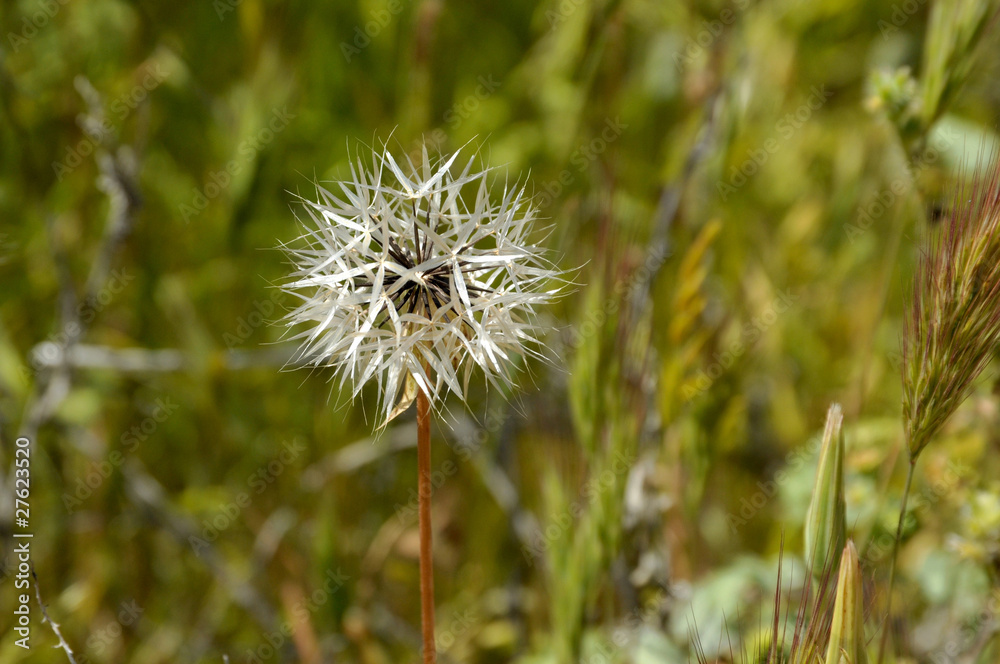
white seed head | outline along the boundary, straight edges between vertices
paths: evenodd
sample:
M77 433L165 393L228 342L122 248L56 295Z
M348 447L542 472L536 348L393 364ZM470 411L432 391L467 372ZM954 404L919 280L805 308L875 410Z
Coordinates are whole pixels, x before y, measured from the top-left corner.
M387 422L404 410L421 389L436 408L448 390L465 401L472 369L481 367L489 384L499 388L511 384L516 361L528 355L541 357L536 307L556 297L564 283L560 272L528 238L536 214L522 185L504 186L502 194L492 198L487 181L490 170L474 170L474 155L459 173L451 171L461 152L432 161L425 146L419 165L407 158L402 168L387 150L372 153L371 171L359 160L351 166L351 180L339 183L337 194L317 185L318 201L302 199L309 216L299 247L286 247L296 269L284 289L302 301L285 319L288 327L309 326L293 335L301 344L293 363L333 368L342 388L349 383L353 399L369 381L376 381L380 397L379 409Z

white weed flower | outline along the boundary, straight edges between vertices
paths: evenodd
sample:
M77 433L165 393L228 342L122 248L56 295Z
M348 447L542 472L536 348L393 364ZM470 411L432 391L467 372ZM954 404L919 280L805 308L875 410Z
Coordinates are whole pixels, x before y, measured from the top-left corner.
M561 289L549 285L562 274L528 238L536 214L522 186L505 187L498 203L491 200L486 170L473 170L474 156L457 175L451 171L460 153L431 161L424 146L421 163L415 165L408 157L402 169L386 148L381 155L373 149L373 170L352 163L350 181L340 182L338 194L317 186L319 201L303 200L312 223L306 220L305 247L288 250L297 269L285 289L303 302L285 318L288 326L311 325L293 336L302 343L295 361L334 368L342 387L350 382L354 398L371 379L377 383L386 423L407 408L420 389L436 407L448 390L464 401L473 367L480 367L493 387L510 385L515 362L526 355L539 356L539 328L534 308L552 299Z

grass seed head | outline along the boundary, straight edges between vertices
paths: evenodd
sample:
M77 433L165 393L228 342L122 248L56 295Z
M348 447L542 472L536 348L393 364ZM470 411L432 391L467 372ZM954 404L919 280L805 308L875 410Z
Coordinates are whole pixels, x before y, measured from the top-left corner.
M842 428L843 414L839 404L833 404L828 411L814 486L806 517L804 532L806 564L811 568L814 576L818 578L833 564L838 553L843 549L846 538L846 516L843 469L844 441Z
M904 324L902 348L903 396L903 420L910 456L914 460L970 393L975 380L984 369L1000 340L1000 185L1000 161L997 153L992 153L987 167L979 169L956 190L952 209L940 234L930 242L919 262L911 303Z
M868 664L867 641L864 631L864 613L863 584L857 550L852 541L848 541L841 557L829 642L824 664Z

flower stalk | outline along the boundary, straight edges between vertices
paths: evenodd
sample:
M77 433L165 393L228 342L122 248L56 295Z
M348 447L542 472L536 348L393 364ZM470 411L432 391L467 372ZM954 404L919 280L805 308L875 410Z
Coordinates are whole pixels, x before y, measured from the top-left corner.
M540 340L545 328L537 321L536 308L556 298L565 282L560 271L530 239L536 212L523 185L505 186L496 203L487 180L490 169L474 170L475 158L457 165L459 154L433 159L425 147L418 161L397 162L388 150L373 152L371 168L359 161L351 166L351 177L331 191L317 185L318 201L302 199L309 218L298 248L287 249L296 271L285 288L301 301L285 318L289 327L307 326L292 336L302 342L293 363L334 370L334 380L355 399L367 384L375 383L382 428L417 401L419 569L424 664L436 661L431 512L431 416L449 392L465 402L473 370L481 371L487 384L500 391L513 385L515 369L528 358L544 358Z
M986 154L987 167L979 169L955 190L952 207L941 234L931 242L919 261L912 298L905 321L902 343L903 357L903 424L909 463L890 565L886 620L879 651L879 662L883 661L891 623L891 601L903 523L916 463L921 453L970 394L975 382L992 358L994 350L1000 343L1000 153Z
M900 509L890 562L890 566L886 610L887 617L891 617L892 601L892 591L895 579L899 546L901 541L903 524L905 519L906 509L917 458L911 457L909 461L907 473ZM892 626L887 622L882 635L879 650L878 661L882 663Z
M436 660L433 568L432 543L431 500L432 487L431 474L430 400L423 391L419 391L416 397L418 438L418 463L419 561L423 657L424 664L433 664Z

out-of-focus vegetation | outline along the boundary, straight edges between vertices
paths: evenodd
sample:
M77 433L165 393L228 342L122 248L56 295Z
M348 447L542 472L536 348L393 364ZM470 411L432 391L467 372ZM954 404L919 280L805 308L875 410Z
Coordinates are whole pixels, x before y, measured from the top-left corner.
M14 439L31 438L31 549L42 599L80 662L288 661L377 663L414 660L419 643L415 427L411 413L374 439L370 394L350 405L319 375L278 371L290 352L275 321L293 302L276 288L289 269L276 245L296 238L295 194L348 173L348 150L385 139L401 154L427 144L448 153L472 141L487 162L526 175L552 231L547 240L580 285L550 311L553 366L531 364L516 394L478 393L435 426L434 501L438 646L442 662L674 662L688 659L695 624L705 657L728 656L731 640L767 651L781 547L783 590L793 606L807 579L803 534L826 412L833 401L844 405L846 525L858 551L873 645L883 624L887 575L904 475L899 338L918 252L952 205L947 186L995 144L1000 101L1000 38L992 25L998 2L962 0L461 3L430 0L302 3L220 0L192 3L23 0L0 9L0 456L3 460L0 662L67 662L33 601L31 651L15 645ZM1000 426L994 370L920 457L904 525L891 626L901 660L942 661L963 654L994 662L1000 534Z

